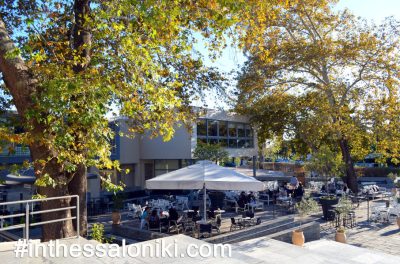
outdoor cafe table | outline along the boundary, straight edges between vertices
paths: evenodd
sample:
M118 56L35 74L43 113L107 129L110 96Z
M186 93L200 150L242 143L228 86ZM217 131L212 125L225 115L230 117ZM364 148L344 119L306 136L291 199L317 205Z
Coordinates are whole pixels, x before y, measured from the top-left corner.
M168 218L169 216L169 212L167 211L162 211L160 214L161 217L164 218Z
M245 217L244 217L239 220L243 222L245 226L251 226L254 222L255 218Z
M218 210L214 210L214 213L217 215L222 215L220 214L225 213L225 210L217 209Z
M195 222L197 223L195 224L200 225L209 224L212 222L209 220L205 221L203 220L199 220Z
M375 205L373 205L374 211L379 213L377 220L381 221L382 222L388 222L389 220L389 211L392 207L386 205L386 203L375 203Z
M276 199L279 203L280 204L285 206L289 206L290 208L292 200L291 197L279 196L281 197L277 197Z

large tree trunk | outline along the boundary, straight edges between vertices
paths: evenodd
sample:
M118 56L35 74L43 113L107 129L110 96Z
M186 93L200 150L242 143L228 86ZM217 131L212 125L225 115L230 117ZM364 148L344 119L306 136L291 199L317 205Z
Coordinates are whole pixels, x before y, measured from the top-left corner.
M46 173L50 175L58 184L54 187L50 186L39 188L39 193L48 197L54 197L75 194L80 196L80 218L78 222L80 226L80 235L87 235L87 229L86 194L87 186L86 169L83 164L79 165L77 170L72 177L63 171L62 164L57 163L56 155L48 148L40 144L41 132L46 128L34 121L34 126L31 137L36 140L29 146L30 148L32 159L35 165L35 172L40 172L35 176L40 177ZM7 58L6 54L14 50L15 46L9 36L1 16L0 17L0 72L2 73L4 82L12 97L12 98L22 122L28 109L34 108L33 96L37 91L37 81L21 57ZM75 20L73 34L73 45L75 49L80 51L81 60L74 68L75 73L78 74L86 68L90 60L90 31L85 25L85 18L89 15L90 9L88 0L75 0L74 4ZM46 241L53 239L68 237L76 235L76 221L68 220L63 222L53 223L44 225L42 229L42 238ZM43 202L41 206L41 210L48 210L76 205L71 199L63 199ZM42 214L42 221L46 221L63 218L69 218L75 215L74 211L66 210ZM35 161L42 160L47 160L50 159L43 171Z
M80 51L80 63L76 64L73 71L78 74L84 71L90 63L90 58L91 38L90 29L86 24L86 19L90 14L90 0L74 0L75 23L73 33L73 43L74 49ZM80 218L77 223L80 227L80 236L87 236L87 203L86 199L87 187L87 170L85 164L80 164L75 172L73 177L68 186L69 193L72 195L79 195L79 210Z
M35 162L35 172L42 172L36 176L39 178L46 174L47 174L58 183L54 186L38 187L38 193L47 197L56 197L70 195L64 183L69 182L63 170L61 164L54 158L47 162L44 168L41 164ZM60 222L50 223L42 226L42 240L45 241L61 238L76 236L75 227L71 219ZM30 148L33 161L46 159L48 157L55 156L43 145L32 144ZM70 197L65 199L60 199L47 201L41 203L41 210L49 210L72 206ZM41 214L41 221L49 221L72 217L70 209L65 210Z
M80 236L87 236L87 203L86 199L87 187L87 171L85 165L80 165L75 173L75 174L68 186L69 194L72 195L79 195L79 212L80 218L78 223L80 228ZM77 216L75 215L76 209L72 213L73 216ZM73 221L75 228L76 226L76 221ZM74 200L73 205L76 205Z
M354 164L350 153L350 149L349 144L347 139L343 138L342 137L340 141L339 142L342 154L342 157L345 164L346 177L348 186L352 191L353 193L357 194L358 191L357 176L354 169Z

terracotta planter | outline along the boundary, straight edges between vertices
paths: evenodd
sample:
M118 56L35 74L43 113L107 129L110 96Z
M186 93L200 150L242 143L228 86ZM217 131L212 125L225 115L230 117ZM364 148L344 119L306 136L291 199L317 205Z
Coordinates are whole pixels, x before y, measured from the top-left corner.
M400 230L400 217L397 217L397 224Z
M305 239L304 234L302 230L296 230L292 232L292 243L295 245L299 246L303 246L305 241Z
M119 225L121 221L121 216L120 212L112 212L112 219L113 225Z
M342 243L346 243L346 236L345 232L336 232L335 237L335 241L338 242Z

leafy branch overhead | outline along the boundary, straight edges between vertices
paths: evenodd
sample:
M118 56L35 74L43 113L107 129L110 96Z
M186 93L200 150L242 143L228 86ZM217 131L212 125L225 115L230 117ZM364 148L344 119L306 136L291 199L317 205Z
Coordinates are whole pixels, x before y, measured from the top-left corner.
M337 11L334 0L316 1L300 1L279 14L260 35L259 39L246 45L248 60L238 74L238 86L239 94L236 107L238 112L252 116L252 120L260 129L260 141L276 137L289 139L302 154L315 153L324 145L328 145L333 151L341 152L349 186L354 192L357 188L356 177L353 165L354 160L362 159L371 152L380 153L382 160L389 158L396 164L400 159L400 128L399 67L400 63L398 53L400 46L398 28L399 22L390 17L380 25L369 23L351 14L348 10Z
M280 12L297 2L281 0L261 1L229 0L171 1L167 0L153 1L124 0L120 1L58 0L47 1L31 0L0 0L0 71L3 82L0 87L0 112L7 117L0 120L0 142L9 142L11 152L18 145L28 146L39 185L39 194L48 196L79 195L81 206L80 230L84 233L86 229L86 168L94 166L100 169L119 169L118 163L110 159L112 139L118 131L110 126L107 114L124 116L131 134L148 132L152 136L161 136L168 141L174 133L174 125L180 122L188 124L196 117L189 106L193 99L202 98L205 91L212 89L222 93L225 80L215 69L205 67L200 53L194 49L198 36L202 37L212 59L216 58L226 44L226 36L230 37L243 48L254 39L260 39L260 33L269 26L270 21L277 19ZM73 232L72 220L43 227L43 235L46 239L62 237ZM68 200L47 202L45 206L48 210L72 203ZM257 27L258 31L248 30Z

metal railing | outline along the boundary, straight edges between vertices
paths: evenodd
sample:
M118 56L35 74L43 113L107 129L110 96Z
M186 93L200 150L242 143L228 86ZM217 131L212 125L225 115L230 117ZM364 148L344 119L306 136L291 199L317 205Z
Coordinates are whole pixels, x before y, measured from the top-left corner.
M19 204L25 204L25 212L21 213L6 215L0 215L0 231L12 230L19 229L24 229L24 238L29 240L29 233L30 227L32 227L69 220L77 219L76 224L77 237L79 237L80 232L79 219L79 195L70 195L68 196L52 197L48 198L36 199L17 201L8 202L4 202L0 203L0 207L5 206ZM33 211L34 207L33 204L35 203L55 200L68 199L66 198L76 199L76 206L70 206L45 210ZM51 220L38 222L34 223L29 223L30 216L39 215L49 213L75 209L76 210L76 216L66 217L62 218L58 218ZM25 217L25 223L4 227L4 219L12 218L17 217Z

